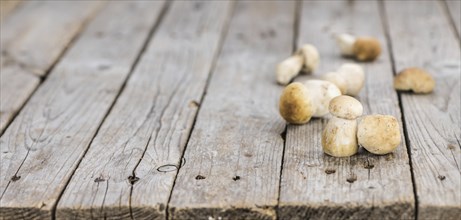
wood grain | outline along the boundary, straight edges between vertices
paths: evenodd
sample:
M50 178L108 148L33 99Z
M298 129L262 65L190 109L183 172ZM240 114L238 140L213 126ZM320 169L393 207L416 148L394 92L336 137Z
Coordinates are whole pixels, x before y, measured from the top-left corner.
M321 142L321 132L329 119L312 119L308 124L300 126L289 125L287 129L286 144L278 213L279 219L414 219L414 199L411 176L407 151L403 136L402 143L395 152L382 156L373 155L361 149L358 154L348 158L334 158L323 153ZM359 36L374 36L381 42L383 51L380 57L372 63L359 63L364 67L366 74L365 86L360 93L358 98L364 106L364 114L389 114L401 119L397 95L393 89L392 65L386 46L385 34L379 14L379 7L376 1L304 1L302 9L298 45L305 43L310 43L318 47L321 57L321 64L318 71L311 78L319 77L324 73L336 70L341 64L355 61L341 57L333 35L341 33L349 33ZM303 80L309 77L299 78Z
M1 1L0 2L0 22L4 20L22 1L23 0L3 0Z
M275 66L281 60L290 55L293 45L295 2L269 1L262 2L254 1L238 1L223 48L213 75L184 155L185 162L179 171L168 209L170 219L274 219L277 202L283 146L283 140L281 135L286 125L278 115L278 97L282 89L275 81Z
M409 144L411 150L412 164L418 201L418 219L458 219L461 214L461 171L460 167L461 161L461 129L460 102L461 64L460 45L439 2L433 1L406 1L404 2L385 2L389 26L390 37L392 45L396 71L413 66L424 68L432 74L436 81L436 87L433 93L426 95L417 95L409 93L402 93L401 97ZM425 19L407 19L408 17Z
M454 23L454 28L457 30L458 34L458 38L461 38L461 1L459 0L445 0L446 4L447 8L448 6L449 15Z
M213 2L209 1L195 2L178 1L172 4L121 95L93 142L89 150L69 184L58 206L57 218L127 218L166 219L166 207L183 150L185 146L211 69L215 55L220 47L220 40L224 34L225 26L232 4L228 2Z
M31 1L24 2L1 23L1 32L0 45L1 53L0 58L1 62L0 83L0 97L2 101L0 108L0 135L6 127L35 90L40 83L40 79L52 66L57 61L71 41L80 31L84 26L85 22L89 20L99 9L103 4L97 1L75 1L71 2L65 1Z
M1 177L0 186L1 196L0 219L33 218L48 218L66 184L95 134L100 124L110 108L138 55L162 7L163 2L113 1L98 15L51 73L47 79L31 98L0 139L1 161Z

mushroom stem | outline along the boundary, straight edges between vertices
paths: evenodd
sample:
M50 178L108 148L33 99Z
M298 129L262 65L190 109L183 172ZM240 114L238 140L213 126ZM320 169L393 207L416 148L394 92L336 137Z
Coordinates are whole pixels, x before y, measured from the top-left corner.
M336 35L336 40L340 49L342 55L345 56L354 56L354 51L353 46L356 40L356 37L348 34L340 34Z
M280 63L277 65L276 72L276 78L278 83L284 85L288 84L292 79L298 75L303 65L303 61L304 59L302 55L300 54L296 54L284 60Z
M357 138L356 139L357 131L357 122L355 119L353 120L344 119L336 117L330 119L325 128L322 135L322 144L324 152L329 155L336 157L346 157L351 156L357 153L358 149Z

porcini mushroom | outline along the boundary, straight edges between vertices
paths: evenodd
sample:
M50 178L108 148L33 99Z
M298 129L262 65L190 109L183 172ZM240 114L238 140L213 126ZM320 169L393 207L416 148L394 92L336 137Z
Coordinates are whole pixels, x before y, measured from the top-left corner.
M282 117L288 122L292 124L303 124L308 122L311 118L315 110L307 88L302 83L296 82L288 85L283 91L280 99L279 106L279 110Z
M345 78L340 74L336 72L331 72L324 74L322 77L322 79L333 83L334 84L340 89L341 93L341 94L345 95L347 92L347 82Z
M318 50L314 46L309 44L305 44L291 56L283 61L277 65L276 70L276 79L279 84L284 85L288 84L293 78L297 76L302 69L304 72L309 73L315 71L318 65L320 60Z
M297 82L289 84L284 90L280 99L279 109L282 117L288 122L294 124L303 124L308 122L311 117L321 117L327 114L330 101L341 94L340 90L333 83L322 80L308 80L303 84Z
M319 64L320 60L319 52L318 51L314 46L309 44L304 44L298 51L298 53L301 53L304 59L303 64L302 71L306 73L310 73L314 72L317 68Z
M343 95L332 99L329 106L329 111L333 116L329 121L323 131L322 136L322 146L325 153L335 157L347 157L356 154L358 150L357 137L357 123L356 118L363 114L363 107L360 102L352 97Z
M314 117L321 117L329 113L328 107L331 100L336 97L341 95L341 92L338 87L334 84L328 81L322 80L307 80L304 84L308 90L309 96L310 96L315 110L313 116Z
M341 74L345 79L347 83L347 95L356 96L357 96L363 87L364 86L365 78L365 74L363 69L360 65L351 63L348 63L341 65L337 72Z
M335 84L341 91L343 95L357 96L363 87L365 80L365 74L363 69L360 65L351 63L347 63L340 66L336 72L332 72L325 74L322 78Z
M276 79L279 84L285 85L289 83L292 79L298 75L303 65L304 58L300 55L296 54L284 60L280 63L277 65L276 72Z
M337 42L342 54L345 56L354 56L357 60L362 61L370 61L375 60L379 56L381 52L381 48L380 43L377 39L370 37L356 37L352 35L346 34L338 34L336 37Z
M370 115L362 118L358 125L358 129L357 136L359 145L363 147L368 151L374 154L378 154L380 155L389 153L396 149L399 145L401 141L400 131L398 122L396 118L390 115Z
M402 91L412 91L415 93L428 93L432 92L435 86L435 82L431 75L424 70L416 67L414 67L405 69L398 74L394 79L394 89Z

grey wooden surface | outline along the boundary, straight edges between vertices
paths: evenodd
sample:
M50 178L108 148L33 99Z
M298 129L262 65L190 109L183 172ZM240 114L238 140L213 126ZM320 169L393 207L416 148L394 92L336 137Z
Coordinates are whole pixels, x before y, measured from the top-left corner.
M41 1L1 1L0 141L0 219L266 219L457 219L461 214L461 108L460 1L440 1L180 1ZM335 158L323 155L319 137L327 119L315 119L303 126L288 126L278 114L278 98L283 88L275 83L275 65L303 43L312 43L320 50L321 62L320 69L310 76L300 76L297 81L316 78L346 62L355 62L340 56L332 35L339 32L376 36L383 45L383 53L374 63L362 63L366 72L366 86L357 98L364 104L365 113L391 114L398 118L402 128L402 143L393 154L376 157L363 150L351 158ZM392 89L392 75L409 66L420 66L430 71L437 81L435 92L429 95L399 94Z
M19 6L22 0L3 0L1 1L0 2L0 21L4 19L4 17L8 17L6 16L17 7Z
M412 170L414 175L417 200L419 207L417 215L421 219L458 219L461 214L461 153L460 149L461 133L461 114L460 110L461 94L461 60L459 39L444 15L443 5L435 1L407 1L403 2L386 2L385 7L389 20L389 30L396 70L399 71L406 67L420 66L432 73L436 81L436 87L433 93L426 95L401 94L407 136L412 159ZM413 17L420 17L424 16L430 18L413 22L402 22L407 16L403 16L404 12Z
M40 83L40 77L44 77L47 72L59 58L70 42L82 28L87 20L96 13L103 4L95 1L69 2L43 2L35 1L22 4L16 8L16 11L9 16L2 19L1 26L1 37L0 41L1 53L0 57L1 61L1 70L0 74L1 78L0 89L1 104L0 109L0 133L2 133L6 127L35 90ZM8 5L14 5L14 1L7 1ZM4 4L2 0L2 9Z
M280 194L279 215L280 219L304 219L310 217L317 219L358 219L366 217L372 219L408 219L414 217L414 203L413 190L407 152L404 140L394 153L384 156L377 156L369 153L362 149L357 155L349 158L334 158L324 154L321 145L321 132L329 119L315 119L303 126L289 125L287 131L285 153ZM333 36L338 33L350 33L360 36L371 34L379 39L384 46L382 55L372 63L359 63L364 67L366 78L365 86L357 98L364 107L364 114L389 114L401 119L396 92L393 88L392 66L386 44L385 34L380 16L378 1L339 2L329 1L324 2L312 1L303 4L300 22L298 44L309 43L317 46L323 59L318 71L311 78L319 77L328 72L335 71L342 63L355 61L341 57Z
M211 79L210 84L200 110L195 126L184 154L185 163L180 169L172 195L168 210L172 219L227 218L235 217L250 219L272 219L276 217L275 208L277 203L283 143L280 133L284 130L284 122L279 119L277 108L281 87L275 84L273 71L276 63L291 53L292 48L295 6L293 2L242 2L236 3L228 33Z
M8 128L0 139L1 161L1 170L2 175L0 187L1 195L2 218L12 219L18 216L24 216L28 218L44 218L50 215L61 193L87 148L99 126L117 95L131 68L134 63L151 27L154 23L158 13L152 13L161 5L156 2L145 4L141 2L128 2L118 1L111 3L97 16L70 50L66 54Z
M153 36L149 45L129 80L126 87L92 143L89 150L67 188L58 206L57 218L137 218L164 219L166 215L166 208L177 169L180 165L182 152L186 144L198 106L196 102L200 102L213 62L213 57L217 53L224 26L230 14L231 5L213 2L194 3L190 2L177 2L167 10L160 27ZM182 12L184 16L176 16Z
M447 15L449 18L454 24L454 28L457 30L458 34L458 38L460 38L461 36L461 1L457 0L445 0L447 1L443 1L447 4L445 6L448 8L449 14Z

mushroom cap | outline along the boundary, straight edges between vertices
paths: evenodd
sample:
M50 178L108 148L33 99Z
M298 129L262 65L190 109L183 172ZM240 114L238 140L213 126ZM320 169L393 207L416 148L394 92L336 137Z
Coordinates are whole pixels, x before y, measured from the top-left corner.
M363 69L360 65L352 63L346 63L342 65L341 65L339 69L336 71L346 80L347 86L347 90L346 94L349 95L353 96L357 96L360 92L364 85L365 81L365 74Z
M353 52L358 61L372 61L374 60L380 55L381 51L381 46L379 40L369 37L358 37L354 43L353 48Z
M329 106L329 110L331 114L337 117L350 120L356 119L358 117L362 115L363 111L363 107L361 103L356 99L350 96L342 95L337 97L336 97L331 100Z
M365 149L374 154L386 154L391 152L397 148L401 142L401 138L399 124L396 118L390 115L369 115L362 118L358 126L358 130L357 134L358 140L359 145L363 146Z
M345 78L341 76L342 75L336 72L330 72L323 75L322 78L324 80L331 82L337 86L343 95L346 94L347 90L347 82Z
M300 55L295 54L279 63L276 68L276 78L278 83L282 85L285 85L289 83L294 77L298 75L302 67L304 58Z
M412 91L416 93L428 93L432 92L435 86L435 82L431 75L424 70L416 67L415 67L405 69L398 74L394 79L394 87L396 90L407 91Z
M329 103L333 98L341 95L341 93L337 86L332 83L328 81L322 80L307 80L304 84L308 90L308 92L314 106L315 111L312 117L321 117L327 115L329 112Z
M314 72L317 68L319 64L320 60L320 56L318 51L316 47L310 44L305 44L299 49L297 53L301 54L303 57L303 71L307 73L309 73Z
M346 157L351 156L357 153L358 149L357 138L357 121L338 118L331 118L325 127L322 133L322 147L325 153L332 156L337 157Z
M279 107L280 115L288 122L292 124L303 124L308 122L311 118L315 110L313 104L309 95L309 91L303 84L298 82L295 82L290 84L284 89L280 98Z
M356 40L356 37L352 35L348 34L339 34L335 36L336 40L337 43L343 56L353 56L354 54L353 46Z

